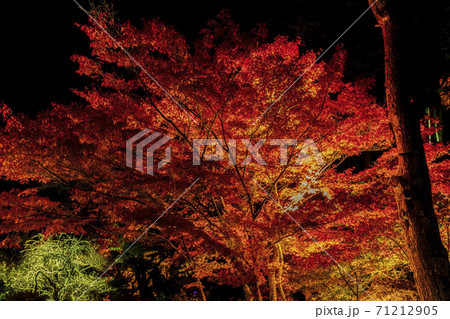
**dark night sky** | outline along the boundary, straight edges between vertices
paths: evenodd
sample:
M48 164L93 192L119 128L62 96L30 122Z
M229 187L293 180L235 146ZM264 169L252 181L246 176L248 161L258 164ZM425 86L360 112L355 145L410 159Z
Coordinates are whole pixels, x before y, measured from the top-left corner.
M24 0L0 4L0 21L1 43L0 72L2 79L0 89L0 99L16 111L31 113L50 107L51 102L68 103L74 100L74 96L70 93L70 88L83 86L82 79L75 74L76 65L69 60L70 56L75 53L88 54L89 44L83 33L74 26L74 22L86 23L88 17L70 0L46 1L36 1ZM280 0L267 2L251 0L185 1L110 0L114 5L119 17L124 20L138 21L143 18L159 17L176 28L189 39L194 39L200 29L223 8L229 9L233 18L246 29L250 29L258 22L267 23L272 34L284 34L303 37L308 48L325 49L367 8L367 2L362 0ZM349 51L349 68L352 74L364 75L379 72L382 61L380 53L382 48L380 30L374 27L375 23L372 13L368 12L341 41L345 44ZM80 0L80 4L89 9L88 1Z

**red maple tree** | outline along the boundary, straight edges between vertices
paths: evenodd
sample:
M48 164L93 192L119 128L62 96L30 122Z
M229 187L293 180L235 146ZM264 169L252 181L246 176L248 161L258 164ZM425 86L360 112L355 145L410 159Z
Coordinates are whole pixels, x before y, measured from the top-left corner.
M380 243L373 239L392 233L395 216L395 203L388 185L394 165L392 136L384 110L369 93L374 81L368 79L352 83L344 81L345 50L339 47L328 61L313 64L319 53L307 50L300 39L291 40L281 36L271 41L264 27L260 26L246 34L223 12L202 31L200 39L191 47L177 31L158 20L145 21L140 28L116 21L112 15L101 11L94 16L117 41L113 40L94 23L79 26L91 40L92 56L72 56L79 65L78 73L90 81L83 90L74 90L86 103L58 105L34 118L23 115L13 115L5 105L2 109L6 123L0 134L1 155L0 174L4 179L20 183L13 189L0 193L0 231L3 246L18 246L22 235L29 232L86 234L100 243L105 249L120 241L133 241L175 201L195 180L200 179L152 228L141 240L143 246L162 245L173 251L172 263L184 262L189 265L194 283L205 297L202 281L242 287L248 299L288 299L298 286L291 278L291 270L328 266L334 262L322 249L339 262L349 261L365 251L376 249ZM145 128L170 136L174 153L170 162L151 176L125 166L125 141ZM230 140L237 140L237 165L229 165L228 160L212 162L203 160L199 166L192 165L193 139L222 139L225 155L230 153ZM437 200L448 203L448 160L439 160L445 150L438 146L428 146ZM247 139L254 145L259 140L296 139L301 143L288 149L286 165L279 165L280 148L267 142L259 152L268 165L260 165L254 159L247 165L241 165L248 153L241 139ZM359 172L341 167L342 163L365 152L389 150L368 169ZM296 166L302 141L314 140L323 157L325 163L310 161ZM118 42L140 64L141 68L119 48ZM284 92L303 72L301 80ZM443 208L440 214L448 216L448 208ZM202 148L202 155L213 150Z

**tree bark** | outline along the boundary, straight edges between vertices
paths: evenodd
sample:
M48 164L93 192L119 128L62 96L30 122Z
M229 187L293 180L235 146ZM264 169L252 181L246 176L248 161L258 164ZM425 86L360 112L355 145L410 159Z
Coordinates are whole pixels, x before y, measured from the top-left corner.
M258 301L263 301L263 299L260 288L259 283L256 283L256 292Z
M268 279L269 291L269 300L272 301L277 301L277 290L276 269L277 269L279 262L279 251L277 245L273 245L273 259L271 264L270 267Z
M280 296L282 301L286 301L286 297L284 291L282 279L283 277L283 273L284 259L281 244L279 243L276 245L279 252L279 266L278 281L278 285L280 293Z
M268 277L269 293L269 301L277 301L277 293L276 282L276 278L275 269L271 269Z
M249 286L246 283L243 287L245 299L247 301L253 301L254 298Z
M196 275L196 279L197 281L198 287L200 291L201 300L203 301L207 301L206 296L204 292L203 286L201 281Z
M417 105L417 101L411 101L411 97L414 96L417 84L412 84L411 74L413 69L417 71L417 64L421 68L426 61L410 58L418 53L411 50L425 44L421 42L421 33L425 43L429 41L426 36L432 37L434 35L423 30L431 20L426 20L424 10L430 10L428 6L432 7L439 1L431 0L426 3L412 1L380 0L371 8L381 28L384 41L385 59L385 77L386 99L388 112L393 131L398 152L398 175L394 187L400 220L403 228L409 258L420 298L424 300L450 300L450 269L447 252L442 243L432 201L431 184L419 125L420 109L424 105ZM411 34L411 24L416 23L417 19L423 19L418 33ZM368 0L371 5L375 0ZM420 72L416 77L421 77ZM432 15L427 19L433 19Z

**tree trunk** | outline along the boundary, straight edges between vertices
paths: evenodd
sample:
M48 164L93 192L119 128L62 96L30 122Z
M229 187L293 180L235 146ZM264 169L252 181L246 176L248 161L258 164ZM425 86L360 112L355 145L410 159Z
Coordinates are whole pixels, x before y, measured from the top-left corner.
M275 269L271 269L268 277L269 293L269 301L277 301L277 297L276 278Z
M273 259L271 264L270 267L268 279L269 289L269 300L272 301L277 301L277 288L276 271L279 261L279 251L277 245L273 245Z
M260 288L259 283L256 283L256 289L257 297L258 301L263 301L263 299Z
M284 259L281 244L279 243L276 245L279 252L279 266L278 281L278 285L280 293L280 296L282 301L286 301L286 297L284 291L282 279L283 277L283 273Z
M379 0L372 8L376 18L381 28L384 41L385 59L385 78L386 98L389 117L394 134L398 153L398 175L394 188L400 219L404 233L409 258L420 298L424 300L450 300L450 287L449 283L450 269L447 252L442 243L439 232L437 219L434 210L432 201L431 184L419 124L420 110L411 99L414 94L416 84L412 84L411 75L416 66L427 62L419 59L411 59L411 55L418 54L408 49L414 49L412 41L414 35L417 47L424 45L416 35L411 33L410 26L414 19L422 19L427 6L433 6L433 0L424 4L412 1ZM422 29L427 27L423 20L419 30L424 38L428 35ZM421 77L420 73L415 77ZM373 4L373 0L368 1Z
M147 278L146 270L146 266L141 262L137 259L133 259L134 263L133 269L135 278L137 284L137 288L139 295L140 300L145 301L150 300L150 293L151 289L150 286L151 286L149 278Z
M243 287L245 299L247 301L253 301L253 295L251 291L249 286L246 283Z
M196 278L197 282L200 293L201 299L203 301L207 301L206 296L204 292L203 286L201 281L197 276Z

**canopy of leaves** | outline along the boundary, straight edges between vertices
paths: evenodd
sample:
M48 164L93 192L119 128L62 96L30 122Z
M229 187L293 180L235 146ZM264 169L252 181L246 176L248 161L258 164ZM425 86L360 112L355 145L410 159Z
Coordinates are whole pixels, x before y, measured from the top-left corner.
M0 194L1 242L4 247L18 246L20 236L29 232L86 234L100 244L106 254L118 255L107 248L124 241L133 242L197 177L200 181L141 239L143 247L162 246L172 253L168 261L172 265L187 265L192 276L191 286L202 288L202 280L219 285L259 287L265 296L268 292L267 279L276 270L278 285L284 285L288 296L298 288L293 277L295 269L317 269L333 263L320 247L325 249L339 262L350 261L365 252L380 249L379 237L395 236L395 204L390 183L396 166L392 137L385 111L370 94L372 79L352 83L344 80L345 50L340 46L326 62L313 63L320 53L307 50L300 38L294 40L283 37L269 39L263 26L256 27L251 34L243 33L224 11L202 30L199 40L190 47L179 33L159 20L145 21L140 29L127 22L123 23L107 12L96 12L95 17L139 63L146 71L140 68L94 23L80 26L91 41L92 56L72 56L79 65L78 73L90 81L85 89L74 91L84 100L84 104L58 105L34 119L23 115L13 115L5 105L2 110L6 123L0 134L0 174L4 179L18 182L20 186ZM229 165L227 160L220 162L206 162L204 156L208 149L202 150L202 166L192 166L192 141L199 138L222 138L225 155L229 155L231 146L225 141L247 139L254 145L258 140L283 139L314 140L324 158L324 166L312 161L299 166L295 164L302 147L291 147L287 155L287 165L279 165L279 147L265 145L260 153L268 165L262 166L253 161L246 165L241 165L248 154L242 144L237 144L237 165ZM171 146L176 150L171 162L151 176L125 167L125 141L145 127L173 138ZM445 205L449 197L447 145L428 148L435 195ZM370 160L363 170L352 169L351 159L360 159L376 151L386 152L375 161ZM279 207L289 207L289 213L318 243L313 242ZM442 206L442 216L448 216L448 207ZM37 276L41 283L45 282L45 276ZM49 289L49 298L53 298L54 290Z

